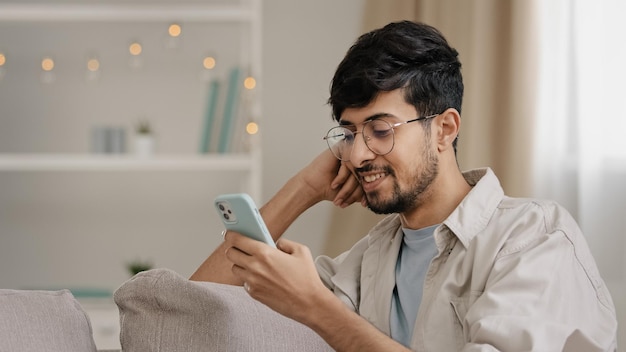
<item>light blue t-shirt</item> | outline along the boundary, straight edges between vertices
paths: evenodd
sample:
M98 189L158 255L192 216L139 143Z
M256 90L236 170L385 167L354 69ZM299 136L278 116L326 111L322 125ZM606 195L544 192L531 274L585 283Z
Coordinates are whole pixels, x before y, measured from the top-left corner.
M429 227L417 230L403 228L404 235L395 269L396 285L393 292L390 317L391 337L396 341L408 347L410 344L417 314L422 298L424 280L430 263L437 253L436 245L433 234L438 225L434 225Z

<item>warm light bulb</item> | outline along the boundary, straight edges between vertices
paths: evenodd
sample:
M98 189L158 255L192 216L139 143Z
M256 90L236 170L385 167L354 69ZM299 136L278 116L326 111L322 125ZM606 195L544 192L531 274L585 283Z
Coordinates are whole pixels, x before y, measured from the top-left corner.
M134 42L129 47L129 51L131 55L136 56L140 55L142 51L142 47L140 43Z
M0 66L4 66L6 62L6 56L2 53L0 53Z
M99 70L100 63L99 63L98 59L92 58L93 59L89 59L87 63L87 69L92 72L95 72Z
M181 35L182 31L182 29L180 25L178 24L171 24L168 29L168 34L172 37L177 37Z
M253 77L249 76L244 81L244 87L247 89L254 89L256 85L256 81Z
M41 63L41 66L44 71L52 71L54 67L54 63L53 59L47 57L43 59Z
M257 133L259 129L259 127L257 123L253 122L249 122L246 126L246 132L251 135L253 135Z
M203 59L203 65L205 69L213 69L216 65L216 61L214 57L208 56Z

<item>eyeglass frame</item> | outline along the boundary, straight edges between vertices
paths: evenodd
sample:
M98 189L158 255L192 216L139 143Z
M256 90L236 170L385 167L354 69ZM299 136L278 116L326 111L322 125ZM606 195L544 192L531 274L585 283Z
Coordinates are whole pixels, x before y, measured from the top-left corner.
M418 121L422 121L434 118L442 114L440 113L426 116L421 116L407 121L392 123L383 119L384 116L377 117L366 121L360 124L364 126L369 123L380 120L386 123L391 127L392 133L392 145L389 151L385 153L378 153L370 148L368 144L366 139L364 137L364 142L367 148L373 153L377 155L382 156L386 155L392 152L395 145L395 128L404 125L414 122ZM327 135L322 140L326 140L329 149L334 156L341 161L349 161L349 159L343 159L337 156L331 147L329 143L329 139L335 136L329 136L328 134L334 129L341 127L348 129L343 125L338 125L328 130ZM360 132L358 131L349 131L355 136L360 133L363 134L363 127Z

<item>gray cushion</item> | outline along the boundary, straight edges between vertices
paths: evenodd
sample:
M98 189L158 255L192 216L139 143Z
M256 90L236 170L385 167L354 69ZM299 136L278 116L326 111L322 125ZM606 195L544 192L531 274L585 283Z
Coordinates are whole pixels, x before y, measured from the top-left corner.
M114 299L120 310L121 328L121 345L124 352L143 351L182 351L186 352L203 351L333 351L320 337L307 327L275 312L249 296L241 287L212 283L190 281L169 269L153 269L136 275L121 286L114 294Z
M87 352L96 350L88 317L69 290L53 291L37 291L0 289L0 351L40 352L44 351Z

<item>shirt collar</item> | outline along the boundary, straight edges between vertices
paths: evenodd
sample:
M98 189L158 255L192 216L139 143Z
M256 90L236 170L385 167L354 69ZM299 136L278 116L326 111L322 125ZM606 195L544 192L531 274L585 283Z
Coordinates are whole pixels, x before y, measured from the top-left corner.
M465 171L463 175L472 188L464 199L443 223L459 240L466 248L471 241L488 223L504 196L504 192L497 177L490 168L484 168Z

